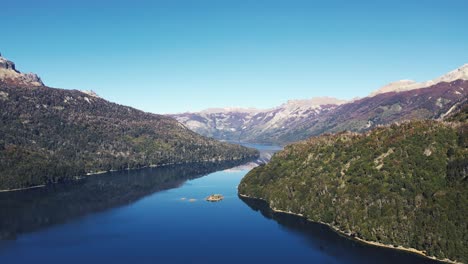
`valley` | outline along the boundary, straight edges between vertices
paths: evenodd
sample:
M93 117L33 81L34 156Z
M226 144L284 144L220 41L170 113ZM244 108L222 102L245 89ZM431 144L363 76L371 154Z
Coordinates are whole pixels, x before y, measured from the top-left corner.
M179 164L239 160L258 157L258 151L237 145L221 142L196 134L173 119L165 116L145 112L129 107L109 102L93 93L74 90L58 89L45 86L36 75L19 73L12 62L1 57L0 65L0 190L19 189L75 180L88 174Z
M99 1L21 0L0 3L2 23L0 50L0 264L103 264L220 264L290 264L302 263L335 264L468 264L468 15L468 0L423 1L352 1L256 0Z
M203 135L222 140L231 140L244 142L273 143L282 145L326 133L334 133L343 131L364 132L379 126L407 120L439 119L458 108L467 102L468 94L468 64L433 80L409 87L393 84L390 89L386 85L367 97L346 101L328 97L303 100L291 100L276 108L265 110L232 108L220 109L211 109L197 113L186 113L171 115L192 130Z

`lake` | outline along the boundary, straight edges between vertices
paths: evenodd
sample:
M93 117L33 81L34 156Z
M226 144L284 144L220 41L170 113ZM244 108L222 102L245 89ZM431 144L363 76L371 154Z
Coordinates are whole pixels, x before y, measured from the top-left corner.
M193 164L108 173L92 176L77 182L18 192L0 193L0 263L217 263L438 263L409 253L366 245L340 236L325 226L308 222L299 217L273 212L262 201L238 198L237 186L242 178L255 164L250 162L241 166L233 162L213 165ZM204 197L218 192L225 196L223 201L215 203L205 202ZM278 148L258 147L262 152L263 157L268 157Z

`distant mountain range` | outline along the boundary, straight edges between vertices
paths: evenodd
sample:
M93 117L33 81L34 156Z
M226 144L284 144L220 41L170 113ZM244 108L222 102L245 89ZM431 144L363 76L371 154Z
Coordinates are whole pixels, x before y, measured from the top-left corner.
M308 100L292 100L276 108L264 110L235 108L211 109L196 113L186 113L170 115L192 130L203 135L222 140L248 142L284 144L329 132L337 132L345 130L360 132L366 131L374 127L400 121L418 119L439 119L459 107L467 101L468 93L468 63L459 68L433 80L421 83L405 80L392 83L377 90L367 97L346 102L342 100L331 98L315 98Z
M215 162L259 157L258 151L237 145L224 143L196 134L172 118L166 116L148 113L133 108L112 103L101 98L93 92L50 88L44 85L37 75L20 73L12 62L0 56L0 190L30 187L80 178L85 174L117 170L196 162Z

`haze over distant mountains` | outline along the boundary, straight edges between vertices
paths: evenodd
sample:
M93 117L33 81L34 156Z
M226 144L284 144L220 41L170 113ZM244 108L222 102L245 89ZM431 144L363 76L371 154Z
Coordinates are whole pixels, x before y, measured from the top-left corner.
M468 63L461 67L433 80L419 83L413 81L405 80L390 83L371 93L368 97L347 101L326 97L301 100L291 100L276 108L263 110L256 109L226 108L210 109L196 113L184 113L171 115L192 130L200 134L223 140L248 142L284 144L329 132L337 132L345 130L360 132L368 130L376 126L388 124L394 122L415 119L436 119L444 116L467 101L468 93Z

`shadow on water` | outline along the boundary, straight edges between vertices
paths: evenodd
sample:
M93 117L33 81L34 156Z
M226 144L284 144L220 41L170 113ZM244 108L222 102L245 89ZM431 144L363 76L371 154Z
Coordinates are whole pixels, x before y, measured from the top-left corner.
M416 254L402 251L368 245L345 237L337 233L327 226L322 224L311 222L302 217L284 213L274 212L265 201L251 198L239 197L245 204L249 206L252 210L260 212L264 217L275 221L283 227L287 232L295 233L303 237L312 249L323 252L323 253L336 259L340 262L349 263L433 263L443 263L426 258Z
M78 217L129 204L156 192L178 187L188 180L199 178L213 172L230 168L245 163L247 160L216 163L197 163L127 171L122 171L90 176L78 181L64 184L57 184L46 187L15 192L0 193L0 240L9 240L14 239L20 234L34 231L51 226L64 223Z

